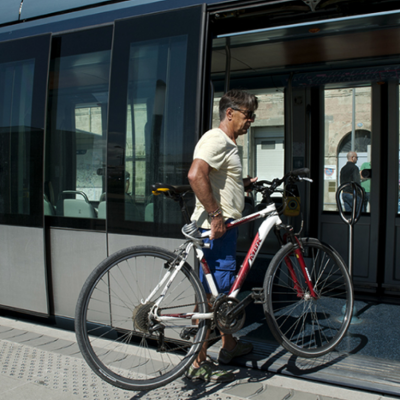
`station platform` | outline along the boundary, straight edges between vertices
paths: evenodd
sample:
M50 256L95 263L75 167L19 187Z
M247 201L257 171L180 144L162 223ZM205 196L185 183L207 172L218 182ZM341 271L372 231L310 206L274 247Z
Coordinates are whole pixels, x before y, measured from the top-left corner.
M251 354L238 360L236 364L227 367L235 372L237 380L229 384L207 384L203 382L192 382L183 377L162 388L147 392L134 392L121 390L106 383L93 373L81 356L75 338L74 332L46 325L0 316L0 400L26 400L30 399L53 400L96 399L100 400L129 399L207 399L233 400L238 399L277 400L392 400L400 397L382 393L376 387L374 391L347 388L339 384L330 384L328 379L317 382L312 379L310 370L307 376L297 377L294 368L291 375L282 375L284 368L280 372L278 360L282 363L283 349L267 348L265 342L253 341L256 350ZM240 332L245 340L249 340L254 325L250 324ZM319 369L322 361L308 360L313 369ZM210 350L210 354L214 356L218 348L218 342ZM335 360L330 356L332 366L344 360ZM272 354L262 356L263 352L273 350ZM277 368L276 374L270 371ZM321 370L327 370L325 365Z

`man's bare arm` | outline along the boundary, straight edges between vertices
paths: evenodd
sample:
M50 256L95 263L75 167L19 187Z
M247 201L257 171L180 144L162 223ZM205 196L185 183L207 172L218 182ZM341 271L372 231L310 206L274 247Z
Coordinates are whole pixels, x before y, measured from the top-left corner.
M212 168L204 160L196 159L193 162L188 174L189 182L197 198L203 205L207 213L215 211L220 207L213 195L209 177ZM220 237L225 233L226 229L222 215L211 219L211 239L216 239Z

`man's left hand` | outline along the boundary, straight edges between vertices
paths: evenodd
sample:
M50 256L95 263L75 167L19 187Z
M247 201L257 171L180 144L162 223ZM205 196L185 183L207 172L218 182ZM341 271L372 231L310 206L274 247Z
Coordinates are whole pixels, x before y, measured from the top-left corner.
M243 179L243 181L244 187L246 192L248 192L252 190L251 185L257 181L258 179L258 177L255 177L253 178L249 176L248 177Z

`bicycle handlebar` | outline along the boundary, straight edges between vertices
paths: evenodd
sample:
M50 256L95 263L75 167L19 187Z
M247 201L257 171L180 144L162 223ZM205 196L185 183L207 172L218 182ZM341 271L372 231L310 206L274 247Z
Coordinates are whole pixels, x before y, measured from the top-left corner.
M307 167L295 170L291 171L284 175L284 177L280 179L274 179L271 183L271 181L264 180L258 181L252 184L251 189L255 190L259 192L263 192L268 191L270 194L279 190L276 189L283 183L286 183L286 181L290 181L294 182L304 180L312 183L312 179L306 177L310 171ZM269 187L265 187L264 185L269 185Z
M288 180L293 182L302 180L306 180L312 183L312 180L306 177L309 173L311 171L307 168L301 168L288 172L283 178L279 179L274 179L271 183L271 181L264 180L258 181L250 185L250 190L262 191L269 190L272 194L280 185ZM163 194L166 196L175 200L179 200L182 196L188 193L194 193L190 185L170 185L162 183L157 183L152 186L152 193L155 195ZM269 185L269 188L267 188L263 185Z

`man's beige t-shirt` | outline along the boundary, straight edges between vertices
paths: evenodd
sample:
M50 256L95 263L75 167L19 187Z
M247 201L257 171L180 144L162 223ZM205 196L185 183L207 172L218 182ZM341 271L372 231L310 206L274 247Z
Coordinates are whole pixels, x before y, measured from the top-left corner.
M244 190L242 174L242 166L237 145L220 129L216 128L205 133L201 138L197 144L194 153L194 159L201 159L206 162L212 168L209 177L214 197L222 209L224 220L231 218L236 219L241 218L244 205ZM196 204L194 212L191 219L197 221L198 226L206 229L210 229L210 223L208 215L200 201L196 197Z

